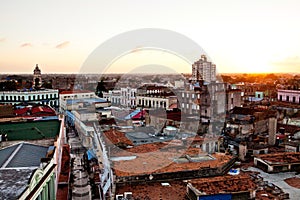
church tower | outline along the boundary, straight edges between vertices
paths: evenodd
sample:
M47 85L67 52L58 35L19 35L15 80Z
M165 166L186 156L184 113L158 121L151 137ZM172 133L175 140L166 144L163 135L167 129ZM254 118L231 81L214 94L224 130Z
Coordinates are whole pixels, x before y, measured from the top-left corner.
M34 72L33 75L33 87L36 88L40 88L42 84L41 70L39 68L37 63L36 66L33 72Z

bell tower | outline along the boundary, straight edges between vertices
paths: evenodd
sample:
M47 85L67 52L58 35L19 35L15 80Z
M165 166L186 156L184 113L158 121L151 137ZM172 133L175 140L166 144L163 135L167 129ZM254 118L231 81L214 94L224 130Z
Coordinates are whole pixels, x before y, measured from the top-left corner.
M33 72L34 72L33 75L33 87L36 88L40 88L42 84L41 70L39 68L37 63L36 66Z

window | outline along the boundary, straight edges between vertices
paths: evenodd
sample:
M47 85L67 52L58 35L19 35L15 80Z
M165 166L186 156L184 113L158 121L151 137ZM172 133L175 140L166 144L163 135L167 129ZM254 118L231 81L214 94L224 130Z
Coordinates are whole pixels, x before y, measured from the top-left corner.
M296 97L294 95L293 97L293 103L297 102L296 101Z
M231 98L231 104L233 104L234 100L235 99Z
M279 101L282 101L282 95L279 96Z
M289 101L289 96L286 96L286 101Z

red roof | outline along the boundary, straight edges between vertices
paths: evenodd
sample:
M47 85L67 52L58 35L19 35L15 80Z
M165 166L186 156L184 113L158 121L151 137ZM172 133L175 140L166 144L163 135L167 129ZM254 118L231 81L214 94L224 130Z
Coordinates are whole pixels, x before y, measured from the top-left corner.
M141 112L140 112L132 117L132 119L141 119L142 116L145 117L146 111L144 110Z
M55 116L56 114L55 110L48 106L44 105L40 106L35 106L31 108L32 107L26 107L14 110L14 112L17 116L30 117L50 116Z

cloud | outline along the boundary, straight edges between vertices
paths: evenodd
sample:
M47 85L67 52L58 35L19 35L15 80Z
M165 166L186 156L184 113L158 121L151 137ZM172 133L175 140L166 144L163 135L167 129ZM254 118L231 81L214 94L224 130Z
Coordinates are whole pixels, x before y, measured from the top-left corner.
M3 42L7 39L3 37L4 38L0 38L0 42Z
M288 69L290 71L294 72L299 71L300 67L300 57L298 56L291 56L279 61L272 62L273 65L279 67L283 69Z
M57 47L54 48L60 49L67 48L65 47L69 46L70 42L68 41L64 41L66 42L63 42L55 46Z
M34 46L30 43L24 43L19 46L21 47L23 48L24 47L30 47Z

